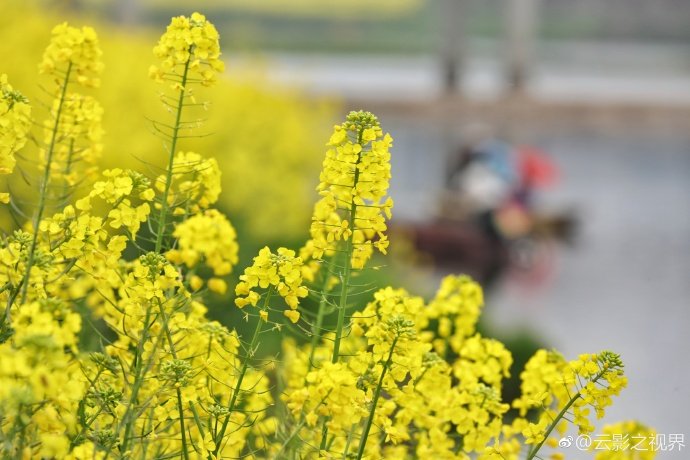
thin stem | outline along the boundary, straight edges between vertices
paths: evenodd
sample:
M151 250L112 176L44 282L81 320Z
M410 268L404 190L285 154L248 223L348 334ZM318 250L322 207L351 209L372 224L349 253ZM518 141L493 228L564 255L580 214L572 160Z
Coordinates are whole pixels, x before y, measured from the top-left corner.
M249 361L253 357L263 323L263 319L259 318L249 346L243 360L238 379L228 407L228 412L224 420L219 433L215 441L216 447L212 455L209 455L209 459L213 458L217 458L221 447L223 438L228 426L231 415L235 408L244 378L249 365ZM267 310L269 305L269 300L273 291L272 286L267 292L262 308L262 310Z
M328 443L327 444L328 434L327 419L324 419L323 422L322 426L321 441L319 449L321 451L325 451Z
M356 428L357 424L353 424L350 429L347 437L346 442L343 453L343 460L347 459L347 457L350 445L352 441Z
M189 68L193 54L190 48L190 55L185 65L181 82L181 87L177 104L175 124L174 124L169 155L165 186L161 204L161 211L159 217L158 228L156 236L155 252L160 253L163 241L163 236L165 232L166 222L168 210L168 199L172 181L173 167L175 151L179 135L182 111L183 107Z
M351 232L348 237L345 243L343 270L341 274L341 289L339 301L338 314L332 358L334 364L338 362L345 320L345 313L352 267L352 261L354 226L357 207L353 197L350 204L350 209L348 221L348 228ZM362 153L360 150L354 168L354 176L352 189L356 188L359 178L359 171L358 166L361 160ZM326 448L328 433L328 427L324 418L322 429L322 436L320 448L322 451ZM363 129L358 132L358 144L362 144Z
M177 398L179 415L181 435L181 440L183 452L183 456L185 460L189 460L189 457L187 445L185 428L184 421L184 416L181 392L179 386L176 390L177 394Z
M335 255L330 258L327 270L324 274L323 284L320 291L321 295L318 308L316 321L312 328L312 334L308 364L307 375L312 369L315 352L321 337L321 331L325 314L325 309L328 293L328 287L331 271L334 265Z
M74 161L75 143L75 139L70 139L70 145L68 153L67 161L62 173L65 178L65 182L63 185L63 189L61 197L67 198L69 191L69 184L67 180L68 175L72 172L72 166Z
M532 460L536 455L557 425L577 399L581 398L581 389L573 396L553 420L548 428L545 432L542 441L533 447L529 452L526 460ZM610 369L606 368L598 373L591 382L595 383Z
M361 437L358 451L357 460L361 460L363 455L367 440L373 421L377 405L383 385L383 382L387 371L390 367L392 363L393 353L399 337L396 336L391 346L387 360L383 367L379 381L375 391L374 398L372 404L371 410Z
M348 228L350 233L346 241L344 268L341 281L341 292L339 302L339 308L337 325L332 358L332 363L337 363L339 357L340 347L344 326L345 312L347 305L347 299L352 267L351 259L353 250L353 242L355 218L357 207L354 198L352 198L348 221ZM356 162L354 166L354 178L352 188L356 188L359 178L359 171L358 166L361 160L362 151L360 151ZM361 146L362 141L363 129L358 134L358 142Z
M176 388L181 437L181 441L183 450L183 455L185 460L189 459L186 437L186 434L184 420L184 410L182 400L180 387ZM171 354L175 360L177 358L177 354L175 350L174 342L169 328L167 316L162 303L158 301L159 308L161 315L163 326L169 345Z
M122 418L124 421L127 416L124 437L122 443L122 452L126 452L130 441L130 436L133 425L135 419L132 415L132 409L137 400L139 390L144 379L143 371L144 367L142 364L143 360L142 354L144 344L148 338L148 330L151 313L150 305L146 310L146 314L144 322L144 328L142 332L142 337L137 346L135 357L136 361L135 370L135 376L128 406L126 411Z
M46 197L49 183L54 150L58 135L59 125L72 67L71 61L68 65L63 84L61 90L50 142L46 155L46 161L44 174L40 184L38 205L33 224L33 233L32 240L28 256L23 282L21 298L21 304L25 303L27 295L31 272L34 262L39 230L39 226L42 219L46 204Z

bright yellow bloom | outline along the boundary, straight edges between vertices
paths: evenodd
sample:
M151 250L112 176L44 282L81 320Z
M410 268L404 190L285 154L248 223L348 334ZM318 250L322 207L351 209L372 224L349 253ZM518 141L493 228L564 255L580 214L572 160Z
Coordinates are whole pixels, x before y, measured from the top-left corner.
M126 228L130 236L134 240L142 222L146 222L151 209L148 200L152 195L149 180L139 173L129 170L124 171L118 168L107 170L102 173L104 180L95 182L89 195L75 201L75 208L83 212L91 210L93 199L100 199L112 207L107 215L107 223L113 228L118 229L122 227ZM135 201L144 201L136 206Z
M437 353L444 355L449 346L455 353L459 353L465 340L474 334L476 326L484 301L481 287L469 277L450 275L444 278L434 298L424 310L423 317L418 323L419 329L427 329L432 322L436 321L438 325L436 330L423 333L426 340L431 340Z
M299 299L307 296L308 292L306 287L302 285L302 259L296 256L294 251L280 247L274 255L268 247L263 247L254 259L252 266L246 268L244 274L240 276L240 281L236 287L236 304L240 309L249 304L256 306L260 296L256 289L273 289L285 300L286 305L295 313L284 313L293 323L299 319L299 312L295 311L299 304Z
M0 174L12 174L16 163L14 153L23 147L26 142L27 136L31 126L31 107L25 97L20 93L12 88L12 86L8 83L6 74L0 74ZM0 194L0 201L7 202L8 195L4 194Z
M89 27L76 28L70 26L65 22L55 27L52 32L51 40L43 55L42 61L39 67L41 73L53 76L60 80L69 69L70 79L83 86L90 87L96 87L100 85L99 76L103 69L103 65L101 61L102 52L99 46L97 34L93 28Z
M170 74L181 76L185 71L185 66L188 66L188 78L199 80L204 86L211 86L216 80L216 75L224 70L224 65L220 57L219 35L213 24L208 21L204 15L195 12L189 17L182 16L174 17L154 49L155 56L162 60L160 67L152 66L149 73L155 80L161 80ZM176 90L181 88L172 85Z
M651 460L655 458L657 453L658 444L654 445L657 440L657 435L656 431L635 420L629 420L604 426L600 435L596 437L596 442L592 444L591 449L596 449L595 460Z
M223 280L219 278L210 278L207 284L210 291L222 295L226 293L227 289L227 283Z
M174 156L170 189L168 195L168 206L172 207L174 215L181 215L195 213L208 208L216 202L221 191L221 173L217 162L214 158L206 159L194 152L179 152ZM166 175L160 175L155 182L156 188L161 192L165 190ZM155 204L159 207L160 203Z
M54 99L51 111L51 115L44 123L44 144L49 147L54 135L56 140L52 143L51 171L54 178L64 182L66 186L74 187L84 181L86 177L94 175L97 170L96 164L100 157L103 147L101 142L104 132L102 128L103 109L94 98L76 93L68 93L62 102L58 99ZM47 160L47 153L44 147L42 154L43 168ZM56 123L59 111L59 119Z
M325 255L332 255L339 241L351 240L353 252L351 261L353 268L363 268L375 248L385 254L388 245L386 220L391 218L392 199L387 197L390 175L390 156L389 149L392 144L392 139L389 134L384 134L376 117L368 112L350 112L344 124L336 126L331 138L317 189L322 196L321 200L316 204L310 230L311 240L301 253L311 258L320 259Z
M218 276L229 274L234 266L238 261L238 251L237 236L234 228L225 216L215 209L210 209L197 214L178 224L175 228L173 235L178 241L177 248L167 252L168 260L183 264L190 268L202 263L211 268L214 274ZM210 290L220 286L216 280L213 287L209 281Z

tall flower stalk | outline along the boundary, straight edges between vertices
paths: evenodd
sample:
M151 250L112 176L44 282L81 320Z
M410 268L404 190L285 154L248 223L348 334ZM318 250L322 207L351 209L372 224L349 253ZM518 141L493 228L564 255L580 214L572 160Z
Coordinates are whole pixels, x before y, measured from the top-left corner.
M66 149L70 152L73 139L63 122L64 111L68 95L68 87L72 84L84 87L94 87L100 84L99 76L103 68L101 53L96 32L91 27L76 28L64 23L53 28L51 41L45 51L39 70L53 79L55 84L55 100L52 106L50 117L46 122L46 145L44 150L42 163L43 173L38 186L39 190L38 203L34 213L32 238L28 251L24 277L21 284L20 304L26 303L33 268L36 261L37 245L40 233L39 227L45 214L49 191L51 186L56 152L60 143L67 141ZM98 111L97 107L91 109Z
M263 247L253 260L253 264L246 268L236 287L236 306L242 309L248 306L257 307L263 294L263 300L259 308L257 323L251 339L246 348L246 353L241 359L241 368L227 408L227 414L224 419L222 425L215 438L216 448L213 455L217 455L221 449L231 416L235 413L239 396L242 391L242 385L247 371L257 351L259 337L264 323L268 323L271 308L270 301L274 293L284 300L287 307L282 314L294 323L299 321L300 314L297 310L299 305L299 299L307 296L307 289L302 284L302 259L296 256L294 251L281 247L274 253L267 247ZM265 293L260 294L263 289Z
M369 112L350 112L343 124L336 126L328 144L330 148L327 152L317 189L322 197L316 205L311 227L311 240L304 248L310 257L319 260L325 257L336 258L338 253L342 254L341 265L336 265L337 278L340 285L340 294L337 309L337 321L332 358L333 363L338 362L345 323L346 313L353 270L362 269L376 248L384 254L388 246L386 218L390 218L392 199L387 197L390 175L390 147L393 139L388 134L384 135L377 118ZM327 294L322 291L321 299Z
M387 335L392 338L388 355L382 365L381 373L377 384L375 388L368 417L365 422L357 453L357 460L361 460L364 454L370 431L373 423L376 410L384 385L384 381L393 364L394 353L399 342L415 338L416 333L413 322L402 316L394 316L386 322ZM347 454L347 446L344 453Z
M31 108L28 99L10 85L6 74L0 74L0 128L0 175L8 175L12 173L16 164L15 153L25 145L31 125ZM10 318L11 308L18 292L19 287L14 286L8 281L2 288L2 292L9 291L8 299L4 313L0 318L0 342L4 341L9 332L7 328ZM10 203L9 193L0 193L0 203ZM25 274L20 285L25 283Z
M598 354L591 354L581 355L579 359L562 366L560 385L565 387L565 393L560 389L555 389L555 394L559 395L552 404L554 409L559 411L554 417L550 416L546 410L541 416L539 420L526 426L523 431L528 443L533 444L527 455L526 459L531 460L535 458L551 434L564 420L569 419L576 425L581 433L589 433L594 429L587 416L590 407L594 408L598 417L603 416L606 406L611 403L611 396L617 395L627 385L627 380L623 373L623 363L619 355L609 351L604 351ZM529 389L530 380L533 376L532 372L536 363L528 363L527 369L523 376L523 386ZM528 402L529 395L525 395L516 403L523 411L527 406L522 404L534 404L534 399ZM547 366L552 366L560 360L552 360ZM559 385L554 382L548 384Z
M193 85L211 86L216 82L217 74L223 71L224 65L220 58L219 35L213 24L198 12L188 17L180 16L174 18L154 49L154 53L162 62L158 65L151 66L149 73L154 80L167 84L174 91L175 97L161 96L162 103L174 114L173 124L154 123L154 129L169 142L167 167L164 176L157 185L162 189L162 197L159 203L160 208L155 231L155 252L160 252L163 248L168 226L168 218L172 208L183 204L171 199L171 190L174 174L175 157L181 132L189 124L183 120L183 110L187 107L197 105L194 94Z

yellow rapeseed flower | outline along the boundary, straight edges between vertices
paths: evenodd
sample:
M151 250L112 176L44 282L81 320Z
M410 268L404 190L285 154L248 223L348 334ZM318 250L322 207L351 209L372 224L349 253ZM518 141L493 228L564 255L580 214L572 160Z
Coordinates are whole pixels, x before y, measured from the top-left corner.
M299 314L296 310L299 304L299 299L307 296L308 292L306 287L302 285L302 258L296 257L294 251L281 247L274 253L267 247L263 247L254 259L252 266L246 268L244 274L240 276L240 281L236 286L236 296L235 303L240 309L249 304L256 306L260 296L256 289L273 289L283 298L289 309L285 314L293 323L299 321Z
M217 201L221 191L221 172L215 158L204 158L195 152L178 152L173 159L170 189L168 193L168 206L172 207L174 215L181 215L198 212L211 206ZM160 175L155 182L156 188L161 192L165 190L166 175ZM156 203L156 207L160 207L161 203Z
M178 241L177 247L167 252L168 259L177 263L184 264L191 269L201 262L210 268L216 276L229 274L238 261L238 252L237 235L235 229L226 217L214 208L199 213L176 225L173 235ZM217 280L212 285L209 280L209 289L216 292L222 290Z
M155 79L161 81L169 78L171 74L179 76L183 74L185 66L188 66L188 77L199 81L206 86L212 85L216 80L217 74L224 70L224 64L220 57L219 34L214 26L204 15L195 12L189 17L182 16L174 17L154 49L155 56L161 60L160 67L154 65L150 69L150 75ZM180 89L177 81L172 85L176 89Z
M23 147L26 142L27 136L31 126L31 107L25 97L19 92L13 89L9 83L5 74L0 74L0 174L12 174L16 163L14 153ZM0 202L8 202L9 198L8 194L4 193L0 193Z
M330 148L327 152L317 189L322 197L315 207L310 233L311 239L302 252L305 257L320 259L325 255L332 255L339 241L352 240L352 262L353 268L363 268L375 248L385 254L388 245L386 219L390 219L393 202L387 195L390 177L390 156L389 149L392 144L392 136L383 133L378 120L372 113L359 111L350 113L344 123L336 126L328 144Z
M66 22L53 27L51 40L43 55L39 68L41 73L53 76L59 81L69 69L71 82L73 75L76 83L88 87L98 87L100 83L100 75L103 69L103 64L101 60L102 52L99 46L97 34L92 27L86 27L78 28L70 26Z

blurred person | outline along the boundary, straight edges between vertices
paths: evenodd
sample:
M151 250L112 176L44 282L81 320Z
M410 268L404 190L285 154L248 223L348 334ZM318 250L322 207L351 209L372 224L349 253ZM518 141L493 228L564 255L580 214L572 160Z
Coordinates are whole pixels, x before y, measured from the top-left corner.
M536 189L554 183L557 174L555 165L543 151L531 146L513 146L502 140L474 128L467 137L468 138L457 154L449 177L448 188L455 196L456 205L459 206L461 219L477 222L480 227L488 236L497 240L510 240L526 236L533 230L534 196Z

